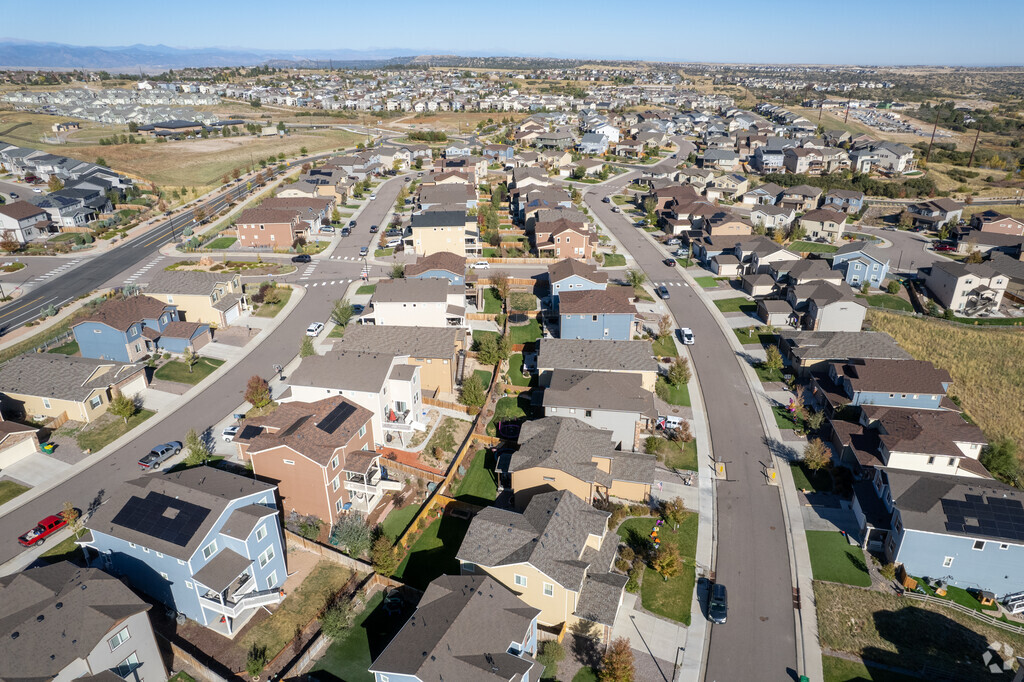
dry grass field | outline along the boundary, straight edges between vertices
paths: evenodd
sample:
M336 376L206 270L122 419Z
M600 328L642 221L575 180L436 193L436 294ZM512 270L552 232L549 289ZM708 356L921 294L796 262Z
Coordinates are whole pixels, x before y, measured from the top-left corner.
M1015 440L1024 452L1024 422L1019 415L1024 400L1024 365L1019 361L1024 355L1024 330L1009 328L973 327L937 320L916 318L871 310L869 315L872 328L889 334L915 358L932 361L936 366L948 371L954 381L950 393L961 400L963 408L985 432L990 439L1006 436Z

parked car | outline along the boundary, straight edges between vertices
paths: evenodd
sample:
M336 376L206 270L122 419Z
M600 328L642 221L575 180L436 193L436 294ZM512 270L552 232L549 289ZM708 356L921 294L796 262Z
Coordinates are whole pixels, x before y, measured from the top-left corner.
M142 469L159 470L161 464L172 456L179 454L184 445L179 441L172 441L172 442L161 444L154 447L149 453L139 460L139 464Z
M408 177L408 176L404 178L404 182L409 183L407 182L411 182L411 177Z
M612 200L611 199L609 196L605 196L602 200L603 203L611 203Z
M365 306L361 304L351 304L352 313L355 315L361 314L365 310Z
M621 213L622 211L620 207L618 206L616 206L612 208L612 212L615 213Z
M667 258L663 260L663 263L668 266L674 266L678 263L672 258Z
M63 512L59 514L48 516L38 522L35 527L18 537L19 543L24 546L31 546L40 545L44 543L47 537L51 535L67 525L68 521ZM76 514L80 516L80 511L75 509Z
M397 237L393 237L395 238L388 239L386 243L386 248L395 248L401 244L401 239Z
M370 196L370 200L375 200L377 197L378 196L374 193L371 193Z
M342 237L346 237L350 235L351 234L351 230L347 227L343 227L340 232L340 233Z
M224 441L229 443L233 441L235 436L238 432L240 430L240 426L236 425L232 425L225 428L222 432L222 437Z
M368 253L368 247L364 246L360 247L359 254L361 256L366 256Z
M669 239L664 243L669 246L673 246L681 244L681 240L678 238L674 237Z
M949 252L956 251L956 247L951 245L945 244L941 244L934 247L934 250L938 252Z
M350 220L348 227L353 228L355 228L357 223L356 224L356 220Z
M714 583L711 588L708 607L708 619L714 623L719 624L725 624L727 619L728 604L726 587L719 583Z
M666 285L662 285L657 287L656 291L659 297L663 299L670 299L670 293Z
M324 328L324 324L319 322L314 322L308 326L306 331L306 335L310 337L316 337L322 332Z
M676 257L686 257L689 255L688 254L687 250L683 248L678 248L680 249L675 250L672 255Z
M680 341L685 345L693 345L695 342L695 338L692 329L688 328L680 328L679 333Z
M485 269L489 269L489 262L481 260L474 263L471 267L476 270Z
M369 232L372 233L376 233L380 230L378 225L371 225L370 229L369 227Z
M320 227L320 232L325 233L332 233L335 231L333 226L327 225L325 225Z
M9 195L12 199L18 199L19 197L20 196L16 193L11 192Z
M43 190L38 188L33 188L33 192L36 193L40 194L43 193Z
M313 260L309 254L299 254L291 258L291 262L296 263L309 263Z

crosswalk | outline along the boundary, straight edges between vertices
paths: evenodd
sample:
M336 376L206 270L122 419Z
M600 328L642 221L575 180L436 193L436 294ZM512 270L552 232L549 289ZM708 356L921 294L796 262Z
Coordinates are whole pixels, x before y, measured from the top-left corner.
M306 288L311 287L323 286L325 287L330 286L350 284L355 280L352 279L339 279L341 280L319 282L315 282L311 284L306 283L301 285Z
M355 261L359 261L363 259L363 257L357 256L331 256L330 259L335 260Z
M135 284L137 279L146 275L148 271L157 266L166 256L160 255L151 260L128 277L123 283L127 285Z
M684 282L672 281L674 282L652 282L654 287L667 286L665 287L681 286L688 287L688 284Z
M80 258L66 262L44 274L38 276L32 281L37 282L42 282L61 274L83 260Z
M312 261L304 270L301 276L300 275L300 280L305 280L309 278L316 269L320 261Z

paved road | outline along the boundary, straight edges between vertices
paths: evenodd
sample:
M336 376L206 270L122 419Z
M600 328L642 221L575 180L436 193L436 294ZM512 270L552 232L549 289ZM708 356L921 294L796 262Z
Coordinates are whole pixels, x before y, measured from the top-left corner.
M792 582L786 534L779 490L764 483L763 463L770 460L752 393L740 370L734 351L710 312L684 282L679 269L662 264L665 255L652 244L644 232L632 226L621 214L612 213L613 204L602 204L601 197L620 191L637 173L630 173L589 192L585 198L590 208L615 235L653 282L671 282L668 305L679 325L693 328L697 343L689 348L710 424L714 457L727 464L728 480L717 484L716 495L717 554L714 567L717 579L728 587L730 598L729 620L726 625L712 625L706 680L717 681L787 679L788 671L796 671L795 624L792 602Z
M61 509L64 501L72 501L77 508L86 509L97 496L106 497L119 485L140 475L137 462L155 444L172 440L183 440L188 429L195 428L201 431L218 423L244 401L243 395L247 380L254 375L271 378L274 364L285 365L297 354L305 329L312 320L327 320L334 300L344 294L344 287L307 287L303 299L281 325L267 338L213 384L134 442L44 494L0 518L0 565L23 550L15 538L40 519ZM378 238L364 227L316 260L317 268L334 277L358 278L362 267L361 260L331 260L330 256L358 256L359 247L369 245ZM363 210L360 223L380 223L396 199L402 181L399 177L380 186L376 190L377 198ZM62 278L64 287L76 279L74 271ZM147 239L157 239L155 233ZM378 266L375 274L384 269Z

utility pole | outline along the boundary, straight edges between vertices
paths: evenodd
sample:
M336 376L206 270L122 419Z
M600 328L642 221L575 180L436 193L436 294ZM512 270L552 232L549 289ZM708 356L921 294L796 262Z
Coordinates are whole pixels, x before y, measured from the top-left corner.
M933 126L933 130L931 136L924 161L927 165L930 155L937 129L937 124L941 110L941 106L936 106L936 114Z
M967 163L967 168L971 168L973 160L978 143L980 136L981 131L979 126L976 136L976 138L973 145L968 164Z

